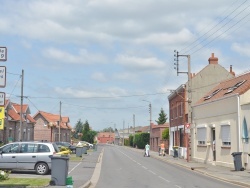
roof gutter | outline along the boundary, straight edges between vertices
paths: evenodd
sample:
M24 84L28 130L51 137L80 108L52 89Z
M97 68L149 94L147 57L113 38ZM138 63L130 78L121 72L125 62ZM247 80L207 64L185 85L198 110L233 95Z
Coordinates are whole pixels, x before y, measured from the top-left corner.
M241 128L240 124L241 120L240 109L240 97L241 96L237 95L237 115L238 119L237 117L238 121L237 123L238 125L238 136L237 149L238 153L240 151L241 137L241 131L240 126Z
M210 103L215 102L229 98L237 96L240 96L238 95L240 94L237 93L224 97L209 101L204 102L200 104L195 105L191 106L194 107L206 105Z

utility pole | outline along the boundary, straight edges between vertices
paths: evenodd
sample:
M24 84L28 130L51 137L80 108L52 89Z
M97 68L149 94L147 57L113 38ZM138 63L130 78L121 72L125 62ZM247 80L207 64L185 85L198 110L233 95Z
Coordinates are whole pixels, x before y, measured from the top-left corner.
M60 143L61 139L61 104L62 104L60 100L60 109L59 122L59 140L58 140Z
M133 114L133 126L134 130L133 137L133 146L134 148L135 136L135 114Z
M177 77L179 73L183 73L188 74L188 89L187 87L188 95L188 101L187 99L188 105L188 120L187 124L191 125L192 117L192 105L191 107L192 101L192 93L191 88L192 90L191 75L191 70L190 55L180 55L178 51L175 50L174 52L177 54L173 55L178 58L174 60L177 62L173 65L176 65L177 75ZM179 58L180 56L187 57L188 59L188 72L180 72L179 69ZM189 137L190 129L187 128L187 126L184 126L184 129L186 133L186 139L187 157L187 162L189 162L190 154L190 148L191 150L189 143L190 142ZM178 136L177 137L178 139Z
M22 73L21 78L22 76L21 85L21 102L20 117L20 127L19 136L19 140L22 141L22 123L23 109L23 90L24 76L24 70L22 70Z
M149 103L149 107L150 121L149 119L150 123L149 125L150 129L150 140L149 143L150 141L149 145L151 145L151 137L152 129L151 125L152 119L152 107L151 102L146 100L141 100L144 101L145 101Z
M124 130L125 122L123 119L123 147L124 145L124 132L125 128Z

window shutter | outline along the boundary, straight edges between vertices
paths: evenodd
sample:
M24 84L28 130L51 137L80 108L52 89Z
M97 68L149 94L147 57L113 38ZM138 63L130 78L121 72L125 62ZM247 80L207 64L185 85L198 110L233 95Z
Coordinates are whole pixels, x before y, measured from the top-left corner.
M203 128L197 128L197 140L200 141L206 141L206 128L205 127Z
M222 138L222 142L231 142L230 129L230 125L222 125L221 128L221 132L222 136L221 134Z

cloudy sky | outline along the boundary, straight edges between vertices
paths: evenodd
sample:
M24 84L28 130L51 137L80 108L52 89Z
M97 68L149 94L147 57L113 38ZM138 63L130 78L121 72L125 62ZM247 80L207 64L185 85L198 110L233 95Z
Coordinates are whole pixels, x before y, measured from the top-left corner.
M177 75L174 64L174 50L178 50L182 54L191 56L191 71L197 73L208 64L208 59L213 52L219 59L219 63L229 71L230 64L237 75L249 70L250 42L249 30L250 26L250 2L246 0L174 0L43 0L1 0L0 13L0 46L8 48L7 62L0 62L1 66L6 66L7 70L6 87L1 89L12 102L20 103L22 70L24 70L24 83L23 87L24 99L24 104L29 104L32 116L39 110L59 114L61 101L61 108L62 116L68 116L73 127L80 118L83 123L87 120L94 130L100 130L110 126L118 128L133 126L133 113L135 116L135 126L144 126L149 124L149 103L152 103L152 121L158 120L161 107L168 115L168 97L171 91L187 81L187 74L181 74ZM180 71L187 71L187 58L180 58Z

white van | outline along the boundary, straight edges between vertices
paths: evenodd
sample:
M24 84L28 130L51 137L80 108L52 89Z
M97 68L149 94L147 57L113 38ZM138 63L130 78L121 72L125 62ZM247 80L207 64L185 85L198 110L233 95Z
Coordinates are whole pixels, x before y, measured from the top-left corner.
M0 147L0 169L19 170L35 170L37 174L42 175L47 174L51 168L51 156L56 153L60 152L56 144L47 142L13 142Z

